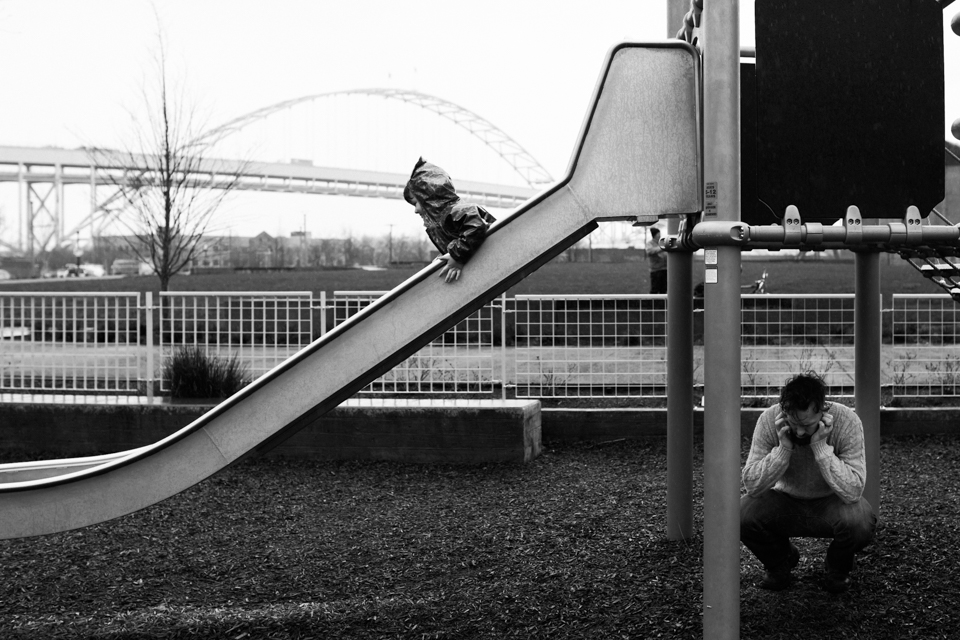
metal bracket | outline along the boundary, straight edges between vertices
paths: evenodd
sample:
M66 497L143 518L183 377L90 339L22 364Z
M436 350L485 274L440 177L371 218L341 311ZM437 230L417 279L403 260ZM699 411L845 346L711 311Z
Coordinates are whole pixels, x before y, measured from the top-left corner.
M923 236L922 227L922 219L919 210L916 206L910 205L907 210L903 220L906 231L906 244L921 244Z
M646 227L651 226L657 223L660 217L656 215L637 215L633 221L632 226L637 227Z
M849 245L862 243L863 239L863 226L862 217L858 207L854 205L850 205L847 209L844 219L844 227L846 231L845 243Z
M713 246L740 246L749 241L749 226L739 221L702 221L693 228L692 237L695 243L700 247Z
M801 244L802 228L803 228L799 211L795 205L788 205L783 219L784 235L783 246L788 247L798 246Z

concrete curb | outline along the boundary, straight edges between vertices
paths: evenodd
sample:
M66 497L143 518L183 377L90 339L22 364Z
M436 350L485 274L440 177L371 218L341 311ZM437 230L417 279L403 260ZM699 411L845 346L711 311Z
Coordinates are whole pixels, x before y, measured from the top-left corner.
M460 402L445 400L399 400L395 402L379 401L348 401L277 445L268 453L298 458L355 460L360 459L393 460L422 463L479 463L509 461L524 462L535 458L541 450L541 417L539 400L467 400ZM40 453L58 457L76 457L124 451L155 443L190 424L210 409L210 405L167 404L147 405L24 404L0 404L0 451L11 455Z
M601 440L629 437L665 437L667 433L667 413L665 409L630 408L594 409L572 409L542 408L542 431L544 441ZM881 408L881 436L923 435L960 433L960 407L940 408ZM746 437L752 436L756 421L765 408L741 408L741 433ZM697 408L693 412L694 434L702 435L704 426L704 409Z
M525 460L536 456L541 438L546 443L577 441L602 441L625 438L665 437L667 426L666 409L628 408L584 409L540 408L538 401L507 401L511 406L497 409L501 401L489 401L486 405L472 401L437 401L433 404L392 404L385 400L378 404L343 405L326 415L317 427L304 429L276 447L271 453L293 457L321 459L402 459L413 462L474 462L517 458L517 450L526 451ZM54 452L64 457L121 451L151 444L191 423L209 409L209 405L89 405L1 404L0 413L0 451L10 454L22 452ZM881 436L892 436L960 433L960 407L941 408L881 409ZM748 408L741 409L741 434L749 438L762 409ZM693 411L694 434L703 434L703 409ZM484 449L493 457L482 461L478 453Z

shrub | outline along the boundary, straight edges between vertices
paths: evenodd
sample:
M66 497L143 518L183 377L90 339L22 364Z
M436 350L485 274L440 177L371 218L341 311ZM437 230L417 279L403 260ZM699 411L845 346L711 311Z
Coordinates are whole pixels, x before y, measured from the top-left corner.
M236 355L229 359L208 355L201 347L193 346L180 348L165 365L165 376L170 382L171 394L172 398L224 398L234 394L250 382L245 365L241 363Z

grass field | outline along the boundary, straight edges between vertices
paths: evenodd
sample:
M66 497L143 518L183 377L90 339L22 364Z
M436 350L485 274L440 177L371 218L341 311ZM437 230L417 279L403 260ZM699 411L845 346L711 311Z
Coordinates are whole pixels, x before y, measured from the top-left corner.
M393 289L419 270L407 267L375 271L356 269L309 271L260 272L232 272L174 277L170 290L189 291L311 291L317 294L321 291L373 291ZM639 294L649 292L649 279L646 263L565 263L551 262L511 289L510 294L572 295L583 294ZM787 260L744 260L741 282L745 284L758 279L765 268L769 271L767 287L770 294L812 293L853 293L855 289L855 263L853 259L819 261L808 257L802 262ZM0 291L156 291L159 280L151 276L114 279L65 279L2 284ZM911 267L897 256L886 254L880 257L882 293L943 293L940 288L923 278ZM703 264L696 261L694 269L695 283L703 280ZM463 277L470 277L469 266Z

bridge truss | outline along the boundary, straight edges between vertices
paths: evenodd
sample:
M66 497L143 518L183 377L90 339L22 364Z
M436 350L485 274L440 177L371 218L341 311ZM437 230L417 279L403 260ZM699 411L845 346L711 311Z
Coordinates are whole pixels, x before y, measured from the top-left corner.
M100 235L119 216L117 184L150 184L154 163L144 156L107 150L15 147L0 147L0 183L17 182L19 232L15 241L0 239L0 244L20 254L32 256L54 248L71 244L83 229L92 236ZM508 135L481 117L452 103L418 92L387 89L362 89L307 96L271 105L232 120L201 135L199 142L209 145L286 109L337 95L379 96L415 105L454 123L481 141L524 180L527 186L457 180L457 191L466 199L493 208L514 208L534 195L545 185L553 181L549 173L521 146ZM211 158L204 161L195 175L188 176L188 181L199 186L215 188L221 177L242 174L237 190L375 198L400 199L409 175L367 170L318 167L302 162L245 162L237 160ZM88 213L68 228L66 224L64 189L68 184L89 186L90 204Z

